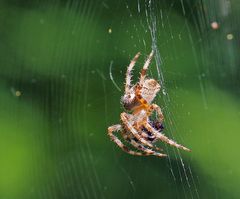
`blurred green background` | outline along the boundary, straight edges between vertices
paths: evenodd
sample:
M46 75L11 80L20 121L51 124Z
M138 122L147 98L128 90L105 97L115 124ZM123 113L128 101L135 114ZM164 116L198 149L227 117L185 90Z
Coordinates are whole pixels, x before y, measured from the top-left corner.
M58 199L62 198L75 199L147 198L151 199L162 198L240 198L240 169L239 150L238 146L240 125L239 85L240 81L239 56L239 19L240 3L236 0L133 0L41 0L0 0L0 7L0 173L0 199ZM165 134L182 144L192 149L191 153L183 152L160 143L169 157L164 159L153 157L135 157L124 153L107 137L107 126L119 123L119 116L123 109L120 104L121 91L115 85L123 88L126 68L133 56L140 50L142 55L134 70L134 80L136 81L140 69L152 47L156 50L155 60L151 64L149 75L159 80L162 84L162 90L155 102L162 107L165 117Z

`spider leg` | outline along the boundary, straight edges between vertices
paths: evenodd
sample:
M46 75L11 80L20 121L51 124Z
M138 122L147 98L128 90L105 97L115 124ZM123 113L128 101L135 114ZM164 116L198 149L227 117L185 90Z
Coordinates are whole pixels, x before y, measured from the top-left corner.
M160 157L165 157L168 155L160 153L153 150L145 147L145 146L138 142L140 141L133 137L131 139L129 136L125 135L124 138L132 145L137 149L143 151L144 153L144 155L149 156L147 155L152 155Z
M190 152L191 150L181 145L170 139L166 136L159 132L150 125L151 124L145 123L144 126L147 130L151 132L159 139L167 143L168 144L177 148L184 149L182 150L188 151Z
M151 141L149 142L154 143L156 140L157 142L157 137L152 135L153 136L151 136L146 133L142 131L141 136L142 134L142 137L147 141ZM159 151L163 151L163 149L158 147L154 145L153 146L155 147L152 147Z
M132 75L131 77L131 72L136 62L140 55L140 52L138 52L132 60L129 65L126 72L126 78L125 89L125 93L128 92L129 92L131 85L131 79Z
M154 110L156 111L159 118L159 122L162 123L164 119L164 117L160 107L156 104L151 104L150 108L149 109L148 115L149 117Z
M152 58L153 58L154 53L153 50L152 50L145 63L142 70L141 69L140 77L140 81L139 82L140 86L142 86L145 78L146 76L146 74L147 70Z
M149 105L148 104L146 100L142 98L141 92L143 85L146 75L148 67L153 57L154 53L154 51L152 50L147 59L141 71L140 76L139 82L136 84L135 93L136 97L141 104L146 108L148 108Z
M141 131L140 135L143 137L144 137L144 139L151 142L152 143L156 141L156 136L152 135L149 134L142 130Z
M121 140L116 137L113 133L115 131L122 131L122 126L119 124L111 126L108 129L108 134L111 140L117 144L121 149L127 153L131 154L132 155L136 155L140 156L144 155L144 154L140 152L136 152L131 150L126 146L123 144Z
M146 148L147 151L149 149L143 146L145 145L139 144L139 140L131 134L125 134L127 133L123 134L124 139L126 140L136 148L138 148L135 144L131 143L131 141L134 142L138 143L138 145L142 145L140 147ZM147 133L140 129L139 130L140 134L145 140L150 142L153 143L156 141L157 141L157 140L156 136L147 134ZM159 151L163 151L164 150L160 148L154 145L153 144L153 148Z
M139 135L137 131L133 126L134 125L130 124L127 118L127 114L123 112L120 116L121 120L125 126L127 131L132 133L132 135L144 145L145 145L151 148L155 148L154 147L151 143L147 141Z

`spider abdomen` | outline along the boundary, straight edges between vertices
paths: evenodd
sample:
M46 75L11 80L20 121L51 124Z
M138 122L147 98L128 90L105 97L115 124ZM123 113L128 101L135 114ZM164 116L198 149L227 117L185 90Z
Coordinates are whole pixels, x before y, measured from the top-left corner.
M160 89L160 86L156 80L152 79L146 79L143 84L143 86L141 90L141 94L144 99L150 104L153 101Z

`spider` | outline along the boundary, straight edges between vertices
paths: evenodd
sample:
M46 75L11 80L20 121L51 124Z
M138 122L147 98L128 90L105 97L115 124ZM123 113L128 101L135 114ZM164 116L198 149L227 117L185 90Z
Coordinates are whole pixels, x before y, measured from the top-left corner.
M160 153L161 149L155 146L154 143L158 140L165 142L170 145L186 151L190 151L191 150L181 145L170 139L160 132L164 131L163 130L163 125L162 125L164 117L160 107L152 102L160 90L160 84L154 79L146 78L146 73L149 65L154 54L153 50L148 57L141 71L140 76L139 82L134 85L131 84L131 72L136 62L140 55L140 52L137 53L130 63L127 69L126 73L125 92L121 99L123 106L127 112L122 112L120 115L121 124L118 124L108 127L108 134L111 140L117 144L121 149L131 155L145 156L154 155L152 156L164 157L168 155ZM119 130L124 140L125 140L138 151L132 150L124 144L118 137L112 133ZM150 117L155 110L158 118L154 120L150 119Z

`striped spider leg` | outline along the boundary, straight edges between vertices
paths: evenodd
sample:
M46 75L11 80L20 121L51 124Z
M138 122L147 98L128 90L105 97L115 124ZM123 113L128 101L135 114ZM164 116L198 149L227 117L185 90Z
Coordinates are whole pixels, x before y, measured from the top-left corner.
M108 128L108 134L111 140L117 144L121 149L127 153L132 155L143 156L147 156L152 155L162 157L167 156L164 154L158 153L150 149L146 148L137 141L139 140L137 140L132 137L130 138L124 130L123 130L121 125L119 124L115 125L114 125ZM123 142L112 133L115 131L121 131L124 139L126 140L136 148L142 151L143 152L137 152L130 149L125 145L122 143Z
M141 147L136 147L140 150L144 151L145 153L155 155L151 149L154 149L161 150L161 149L155 146L149 141L149 137L148 136L145 138L141 136L141 132L143 132L136 126L137 122L133 120L136 118L132 117L129 117L129 114L123 112L122 114L121 112L121 120L124 127L126 129L127 135L124 139L129 138L130 140L130 144L132 144L135 148L137 144ZM165 156L167 155L163 154L157 153L157 156ZM135 124L133 127L132 123L136 123ZM150 147L148 148L144 147L146 146ZM141 126L140 124L139 127Z
M160 140L167 143L168 144L177 148L182 149L186 151L189 151L190 153L191 150L181 145L170 139L166 136L164 135L160 132L153 128L149 123L145 123L144 126L149 132L153 133L153 135L154 135Z

